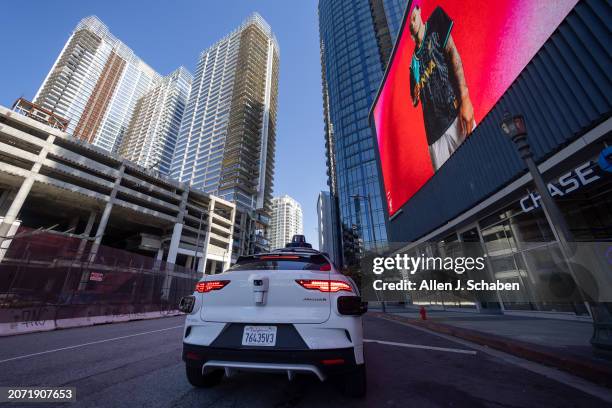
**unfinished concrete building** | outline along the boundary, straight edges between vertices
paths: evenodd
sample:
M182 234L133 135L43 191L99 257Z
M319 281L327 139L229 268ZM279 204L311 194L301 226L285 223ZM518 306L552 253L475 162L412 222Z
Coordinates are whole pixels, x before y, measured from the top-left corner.
M32 118L0 106L0 249L6 250L18 226L47 229L56 233L81 239L88 244L93 254L98 245L126 250L206 273L216 273L230 266L235 207L232 203L162 176L119 157Z

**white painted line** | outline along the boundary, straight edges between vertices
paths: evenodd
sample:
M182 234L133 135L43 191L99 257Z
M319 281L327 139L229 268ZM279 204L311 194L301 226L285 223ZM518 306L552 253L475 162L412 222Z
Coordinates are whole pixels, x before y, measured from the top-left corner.
M363 342L374 343L410 348L423 349L439 351L449 352L474 355L478 353L473 350L458 349L452 348L438 347L422 345L406 343L402 343L386 341L369 339L364 339Z
M27 358L46 354L78 348L96 344L119 340L153 333L161 332L184 327L183 325L161 329L144 332L123 336L107 339L75 345L51 350L19 356L3 360L0 360L0 364L3 363Z

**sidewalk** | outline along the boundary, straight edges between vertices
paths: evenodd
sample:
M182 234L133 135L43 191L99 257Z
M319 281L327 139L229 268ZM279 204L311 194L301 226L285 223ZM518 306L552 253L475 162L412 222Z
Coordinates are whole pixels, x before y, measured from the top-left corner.
M427 321L421 321L418 308L387 307L387 313L382 313L381 309L371 309L372 313L379 317L399 321L441 333L457 337L563 370L606 386L612 387L612 361L595 355L589 341L593 330L592 323L587 321L567 320L525 316L495 315L470 312L433 310L427 310Z

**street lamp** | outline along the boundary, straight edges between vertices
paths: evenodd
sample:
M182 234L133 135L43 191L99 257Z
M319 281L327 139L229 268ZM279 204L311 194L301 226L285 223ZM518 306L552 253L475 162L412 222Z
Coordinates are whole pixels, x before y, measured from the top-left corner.
M569 243L573 241L571 232L559 208L553 199L534 160L527 137L527 129L523 115L511 115L506 112L500 126L503 133L513 141L517 148L519 154L525 163L533 179L536 189L540 196L541 206L553 233L560 246L561 252L566 261L570 273L584 302L590 307L594 326L594 332L590 342L594 348L612 349L612 340L606 330L610 323L603 317L607 314L602 309L603 305L588 300L583 291L570 262L571 255L573 250Z
M534 160L527 137L527 131L525 121L522 115L518 115L512 116L507 112L501 124L501 128L505 135L509 137L515 144L520 156L525 163L533 179L536 189L539 193L543 211L551 227L553 234L560 244L565 255L571 253L568 243L573 241L571 233L557 205L554 201L542 176Z

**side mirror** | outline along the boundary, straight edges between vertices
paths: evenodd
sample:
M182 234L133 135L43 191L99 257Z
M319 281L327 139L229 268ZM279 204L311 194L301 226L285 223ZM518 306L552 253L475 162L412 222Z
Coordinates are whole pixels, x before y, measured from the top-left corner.
M195 300L196 300L195 296L191 295L181 298L178 307L181 312L186 313L188 314L192 312L195 305Z

